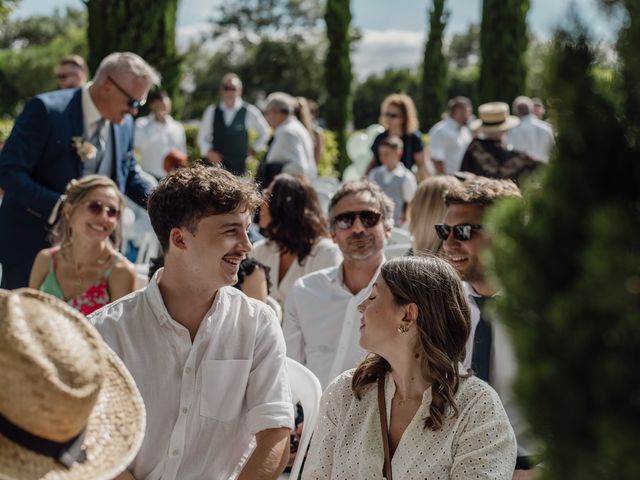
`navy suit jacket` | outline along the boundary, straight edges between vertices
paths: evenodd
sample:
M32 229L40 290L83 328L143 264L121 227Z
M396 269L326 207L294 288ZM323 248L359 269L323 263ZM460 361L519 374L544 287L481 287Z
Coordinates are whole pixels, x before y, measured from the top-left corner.
M0 155L0 187L6 192L0 208L0 263L8 265L31 265L38 251L48 246L47 237L49 232L48 217L69 181L82 176L83 164L72 144L72 136L83 136L82 89L66 89L37 95L29 101L17 119ZM110 124L114 158L113 179L121 191L143 206L150 187L138 174L133 153L133 119L128 115L121 125Z

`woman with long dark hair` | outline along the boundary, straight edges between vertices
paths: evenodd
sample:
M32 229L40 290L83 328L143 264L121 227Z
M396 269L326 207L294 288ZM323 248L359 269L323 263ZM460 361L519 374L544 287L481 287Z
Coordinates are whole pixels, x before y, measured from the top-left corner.
M462 366L470 325L470 312L462 285L455 270L442 259L427 257L398 257L384 264L369 297L359 307L362 313L360 344L372 353L355 369L343 373L324 391L319 418L302 479L336 479L340 478L395 479L512 479L516 457L515 437L498 395L488 384L467 373Z
M271 295L283 306L287 294L297 279L311 272L337 265L341 262L342 256L338 247L328 236L327 221L319 202L317 194L313 187L305 177L288 174L280 174L273 180L266 192L265 199L260 209L260 226L264 232L266 239L256 243L250 255L270 268L270 277L273 287Z

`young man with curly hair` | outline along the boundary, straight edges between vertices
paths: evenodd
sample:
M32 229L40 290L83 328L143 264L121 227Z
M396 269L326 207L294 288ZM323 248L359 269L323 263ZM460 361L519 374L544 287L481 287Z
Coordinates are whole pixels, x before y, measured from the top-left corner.
M251 216L262 200L256 185L219 168L200 166L180 169L164 178L149 197L148 209L152 225L164 251L165 267L156 272L148 286L97 312L91 319L106 341L125 362L141 391L147 410L146 436L140 452L129 468L133 478L181 479L186 478L230 478L240 471L238 479L276 479L284 468L288 457L289 432L293 425L293 410L286 373L284 339L274 313L267 305L249 298L230 286L237 282L239 265L251 249L247 233ZM251 452L254 437L256 446Z

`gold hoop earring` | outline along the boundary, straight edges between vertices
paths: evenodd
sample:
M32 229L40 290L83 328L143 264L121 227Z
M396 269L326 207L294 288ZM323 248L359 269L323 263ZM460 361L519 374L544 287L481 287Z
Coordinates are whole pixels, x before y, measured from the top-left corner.
M397 329L398 333L405 333L409 330L408 326L401 324Z

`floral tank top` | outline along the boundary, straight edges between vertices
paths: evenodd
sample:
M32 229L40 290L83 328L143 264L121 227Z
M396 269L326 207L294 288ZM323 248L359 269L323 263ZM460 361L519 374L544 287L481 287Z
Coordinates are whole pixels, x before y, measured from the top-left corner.
M111 261L111 265L107 269L101 279L95 283L85 291L69 299L65 298L56 276L57 264L57 256L60 248L52 249L50 268L48 273L40 287L39 290L61 299L74 308L86 316L106 305L111 301L108 289L108 279L115 265L119 259L119 253L116 253Z

